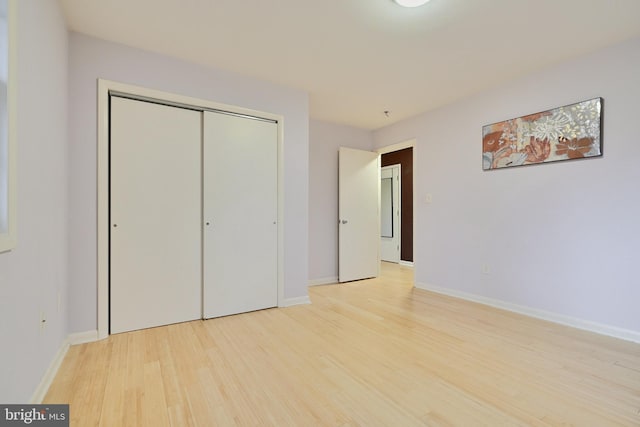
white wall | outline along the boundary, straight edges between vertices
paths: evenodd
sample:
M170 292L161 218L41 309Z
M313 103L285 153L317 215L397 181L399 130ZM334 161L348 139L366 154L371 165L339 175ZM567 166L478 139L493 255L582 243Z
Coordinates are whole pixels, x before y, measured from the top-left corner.
M96 144L96 109L97 79L101 78L277 114L284 115L285 243L285 298L305 297L308 274L308 95L303 92L285 88L226 72L203 67L164 56L100 40L75 33L70 33L70 182L70 328L73 333L96 329Z
M637 268L640 258L640 165L640 142L638 134L638 120L640 93L640 39L636 39L509 83L441 109L374 132L375 146L379 147L413 138L417 139L415 246L416 283L424 285L433 285L638 332L640 328L640 279ZM599 158L483 172L481 161L481 130L483 125L591 98L604 97L604 156ZM432 205L422 202L428 192L434 196ZM490 265L490 275L481 274L481 264Z
M371 151L373 142L371 132L352 127L311 120L309 127L309 195L309 278L311 283L325 282L335 280L338 275L338 151L340 146Z
M18 242L15 251L0 253L0 403L24 403L29 402L39 382L67 335L67 153L67 29L57 1L19 0L18 20L18 113L18 165ZM46 328L41 333L39 323L39 310L45 311L47 317ZM62 302L58 312L58 295Z

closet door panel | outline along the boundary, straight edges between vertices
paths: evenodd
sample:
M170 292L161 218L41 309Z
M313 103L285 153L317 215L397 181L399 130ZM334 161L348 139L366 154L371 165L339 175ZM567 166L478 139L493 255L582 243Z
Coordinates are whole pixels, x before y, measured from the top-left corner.
M110 186L110 321L111 333L141 329L201 318L202 284L201 255L201 112L117 97L111 98Z
M203 185L204 237L203 246L204 298L203 305L205 318L218 317L277 306L277 123L212 112L204 112L203 165Z

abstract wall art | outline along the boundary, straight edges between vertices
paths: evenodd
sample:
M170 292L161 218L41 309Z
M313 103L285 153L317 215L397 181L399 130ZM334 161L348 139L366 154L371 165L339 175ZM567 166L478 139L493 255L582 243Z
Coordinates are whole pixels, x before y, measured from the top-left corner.
M488 125L483 126L483 152L482 157L483 169L487 170L517 166L602 156L602 112L603 98L595 98L573 104Z

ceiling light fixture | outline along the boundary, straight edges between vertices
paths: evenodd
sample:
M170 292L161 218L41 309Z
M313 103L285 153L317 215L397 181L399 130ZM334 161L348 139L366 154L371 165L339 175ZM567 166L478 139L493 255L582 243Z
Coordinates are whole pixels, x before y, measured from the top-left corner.
M430 0L394 0L396 3L404 7L417 7L425 4Z

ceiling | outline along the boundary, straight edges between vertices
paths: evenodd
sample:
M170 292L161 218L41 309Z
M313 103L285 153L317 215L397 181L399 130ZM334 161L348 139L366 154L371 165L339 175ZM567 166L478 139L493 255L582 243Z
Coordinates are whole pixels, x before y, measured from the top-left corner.
M311 118L369 129L376 129L493 87L504 81L624 40L640 35L640 0L433 0L419 8L403 8L388 0L60 0L70 30L208 66L226 70L309 92Z

